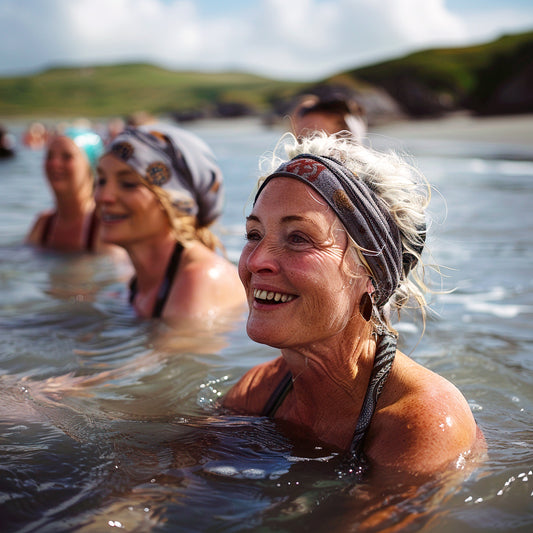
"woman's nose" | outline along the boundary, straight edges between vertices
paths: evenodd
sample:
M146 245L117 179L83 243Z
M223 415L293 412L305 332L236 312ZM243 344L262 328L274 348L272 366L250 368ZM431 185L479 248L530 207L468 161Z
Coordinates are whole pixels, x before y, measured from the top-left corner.
M261 239L249 253L246 262L248 270L253 273L265 273L270 272L274 273L278 272L280 268L279 259L279 254L277 254L275 245L265 239Z
M95 201L100 204L107 203L113 203L116 198L116 192L113 186L107 182L103 184L97 184L94 195Z
M53 169L58 167L60 166L62 162L60 158L56 156L52 155L48 155L48 156L45 161L45 170L49 169Z

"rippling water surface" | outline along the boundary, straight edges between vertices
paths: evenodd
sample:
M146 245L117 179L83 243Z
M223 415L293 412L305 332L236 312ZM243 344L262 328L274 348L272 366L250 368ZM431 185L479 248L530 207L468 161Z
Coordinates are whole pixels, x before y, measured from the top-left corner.
M532 348L533 288L531 277L533 258L533 148L466 141L432 141L414 137L404 143L382 132L371 139L376 147L398 146L412 154L435 187L429 243L433 261L443 267L442 289L456 290L432 296L432 313L422 340L419 324L407 318L400 324L401 348L421 363L451 380L465 395L488 441L489 459L466 479L442 479L415 486L398 480L395 490L344 472L335 453L304 442L295 442L270 420L226 415L216 408L216 401L247 368L275 356L272 349L254 344L245 336L243 317L224 331L177 337L162 324L136 319L127 305L123 271L106 258L41 254L20 244L36 213L51 204L41 169L42 153L21 149L16 159L0 162L1 195L0 200L0 529L4 532L101 531L118 527L130 531L356 531L361 524L375 524L377 532L393 526L402 531L460 532L475 531L529 531L533 526ZM249 121L196 124L193 128L212 146L223 168L227 185L227 208L218 230L233 261L237 260L242 243L244 207L255 182L258 156L274 147L280 133Z

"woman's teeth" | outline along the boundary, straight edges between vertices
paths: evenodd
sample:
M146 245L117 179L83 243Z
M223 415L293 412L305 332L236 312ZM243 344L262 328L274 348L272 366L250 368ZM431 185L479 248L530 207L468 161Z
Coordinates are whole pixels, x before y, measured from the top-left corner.
M106 222L110 222L123 219L127 217L124 215L113 214L105 213L107 214L102 214L101 217L102 221Z
M253 294L254 298L259 300L270 301L274 303L279 303L279 302L283 303L288 302L294 299L293 295L279 293L279 292L268 291L259 289L254 289Z

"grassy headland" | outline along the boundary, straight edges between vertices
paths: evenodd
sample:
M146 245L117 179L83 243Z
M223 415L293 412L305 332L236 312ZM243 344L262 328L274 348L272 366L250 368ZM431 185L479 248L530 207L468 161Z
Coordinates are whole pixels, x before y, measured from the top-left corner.
M34 75L0 78L0 115L7 118L43 116L66 117L84 116L88 117L123 116L142 110L158 115L169 114L179 118L200 118L204 116L231 116L247 114L282 114L297 95L322 84L347 84L370 103L369 111L379 107L384 91L407 116L434 116L456 110L469 110L478 114L533 113L533 31L502 37L489 43L469 47L426 50L388 61L347 71L314 83L301 83L276 80L239 72L206 73L168 70L147 64L132 64L75 68L52 68Z
M479 114L521 113L533 111L533 31L519 34L503 36L492 42L469 47L432 49L411 54L404 57L348 71L327 80L333 82L340 79L349 79L366 82L385 89L403 108L410 116L426 116L461 109L467 109Z

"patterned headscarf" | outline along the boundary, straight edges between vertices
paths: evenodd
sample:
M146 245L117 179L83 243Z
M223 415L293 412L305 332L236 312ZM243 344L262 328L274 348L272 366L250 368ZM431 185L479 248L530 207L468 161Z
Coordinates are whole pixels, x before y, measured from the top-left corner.
M131 127L126 129L114 138L106 151L119 158L135 170L148 183L160 187L169 193L174 206L184 213L196 216L201 227L208 225L221 215L223 202L223 182L222 173L215 161L215 157L207 145L200 139L191 133L174 126L163 124L151 124L135 128Z
M310 186L323 197L342 222L347 232L362 249L362 253L371 269L372 277L376 289L374 301L378 308L383 307L398 287L402 276L402 246L399 229L385 205L365 183L355 178L355 174L334 159L307 154L301 154L284 163L272 174L265 179L255 197L254 204L268 182L275 177L287 177L296 179Z

